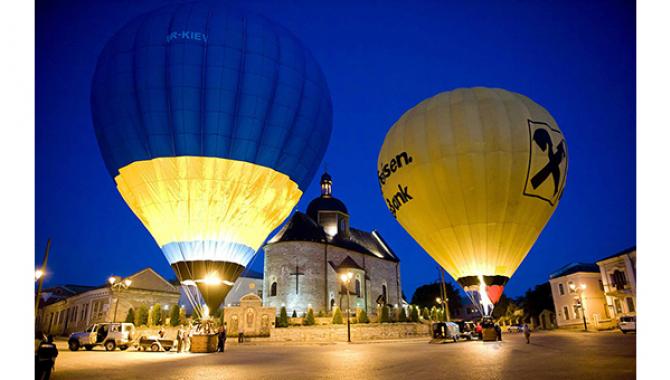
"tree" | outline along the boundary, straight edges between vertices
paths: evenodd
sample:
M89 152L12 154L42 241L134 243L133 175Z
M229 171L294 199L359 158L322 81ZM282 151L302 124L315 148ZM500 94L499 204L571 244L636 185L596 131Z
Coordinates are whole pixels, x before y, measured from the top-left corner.
M418 306L414 305L410 305L410 318L409 318L411 322L419 322L419 310Z
M309 308L304 318L303 319L303 325L310 326L315 324L315 320L314 313L312 308Z
M424 307L422 313L422 318L425 320L430 320L430 312L428 308L429 307Z
M295 309L294 309L292 314L292 318L297 318L297 313Z
M335 308L333 313L332 324L343 324L343 319L342 314L340 308Z
M438 321L438 312L436 307L434 305L431 309L431 315L430 319L433 321Z
M180 320L179 319L180 309L178 305L175 304L171 306L169 320L170 318L170 325L174 327L179 325Z
M127 315L124 322L129 323L134 323L135 321L135 313L133 308L131 307L128 311Z
M365 324L369 323L369 319L365 310L360 310L357 316L358 323L365 323Z
M186 311L185 307L180 307L179 312L179 324L184 325L188 324L187 323L187 318Z
M436 304L436 299L443 297L440 290L441 286L441 282L434 282L436 283L426 284L421 286L416 289L411 301L411 303L423 307L430 307ZM462 306L462 299L460 291L450 281L446 281L445 286L447 291L448 305L450 311L454 311L459 310Z
M407 316L404 308L402 307L400 307L398 313L398 322L402 323L407 322Z
M325 317L325 314L323 310L321 310L317 313L317 317L321 318Z
M390 314L389 307L385 305L385 306L382 307L380 319L380 323L389 323L390 321Z
M277 323L277 327L288 327L288 317L286 309L283 305L280 310L280 315Z
M528 289L524 295L519 300L524 312L524 318L527 322L531 317L538 318L541 312L546 309L555 312L551 290L550 282L548 282L535 286L532 290Z
M144 326L148 325L148 309L146 305L141 305L135 314L135 325L138 326Z
M153 326L157 326L161 324L161 309L160 304L156 303L157 304L154 304L151 310L151 315L150 322Z

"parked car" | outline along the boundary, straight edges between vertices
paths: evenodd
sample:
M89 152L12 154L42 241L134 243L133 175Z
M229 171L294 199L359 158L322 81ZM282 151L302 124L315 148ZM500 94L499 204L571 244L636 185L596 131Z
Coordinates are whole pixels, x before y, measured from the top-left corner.
M91 350L98 345L102 346L108 351L112 351L117 347L122 350L127 349L132 344L135 327L133 323L98 323L91 326L83 332L76 332L71 334L68 340L68 346L71 351L77 351L81 346L87 350Z
M634 316L623 316L619 318L618 327L624 334L628 332L636 332L636 317Z
M521 324L516 324L514 325L510 325L507 329L508 332L510 333L515 332L513 333L518 333L523 332L523 325Z

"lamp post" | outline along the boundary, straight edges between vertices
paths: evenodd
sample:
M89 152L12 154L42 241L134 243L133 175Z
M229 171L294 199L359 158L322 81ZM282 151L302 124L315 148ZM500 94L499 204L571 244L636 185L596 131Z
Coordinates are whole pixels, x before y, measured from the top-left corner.
M340 278L344 285L345 285L347 292L347 340L350 344L351 340L350 333L350 298L349 285L351 280L353 276L353 272L349 272L341 274Z
M448 299L446 299L443 301L441 297L437 297L436 300L437 304L442 306L443 312L443 317L445 320L446 321L450 321L450 319L448 315L447 314L447 310L446 305L448 301Z
M581 283L578 288L574 283L570 284L570 288L574 291L577 291L578 295L578 305L581 307L584 326L584 331L588 331L587 328L587 323L585 315L586 311L585 308L585 304L583 296L583 292L586 288L586 284Z
M121 281L120 277L116 276L111 276L108 280L110 284L112 291L116 290L119 292L128 288L132 283L131 279L126 279ZM114 312L114 316L112 322L116 322L117 311L118 307L119 299L119 294L117 297Z

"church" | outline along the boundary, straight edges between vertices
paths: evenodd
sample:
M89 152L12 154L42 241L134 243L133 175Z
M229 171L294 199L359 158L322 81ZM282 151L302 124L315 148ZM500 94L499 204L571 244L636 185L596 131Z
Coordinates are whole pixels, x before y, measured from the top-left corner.
M351 310L364 310L370 314L376 314L378 306L387 304L393 306L401 304L402 298L399 264L399 259L377 231L368 232L350 227L350 215L344 203L332 195L332 178L327 172L321 176L321 195L310 202L305 213L297 211L276 235L271 238L264 247L265 255L263 289L263 299L265 306L280 308L285 306L290 316L294 312L300 316L310 307L316 312L330 313L335 306L346 310L348 296ZM341 280L341 274L350 274L348 285Z

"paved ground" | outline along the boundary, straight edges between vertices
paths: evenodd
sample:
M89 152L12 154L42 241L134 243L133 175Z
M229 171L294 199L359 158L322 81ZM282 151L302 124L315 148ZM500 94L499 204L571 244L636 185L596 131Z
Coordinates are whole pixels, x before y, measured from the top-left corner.
M53 379L280 379L284 380L321 378L326 379L486 379L635 379L635 334L624 335L619 332L591 333L565 332L535 333L528 346L521 334L504 334L502 342L467 342L443 344L428 344L426 338L388 342L309 344L281 344L277 343L230 345L224 354L157 353L129 351L123 352L87 351L69 352L62 343Z

